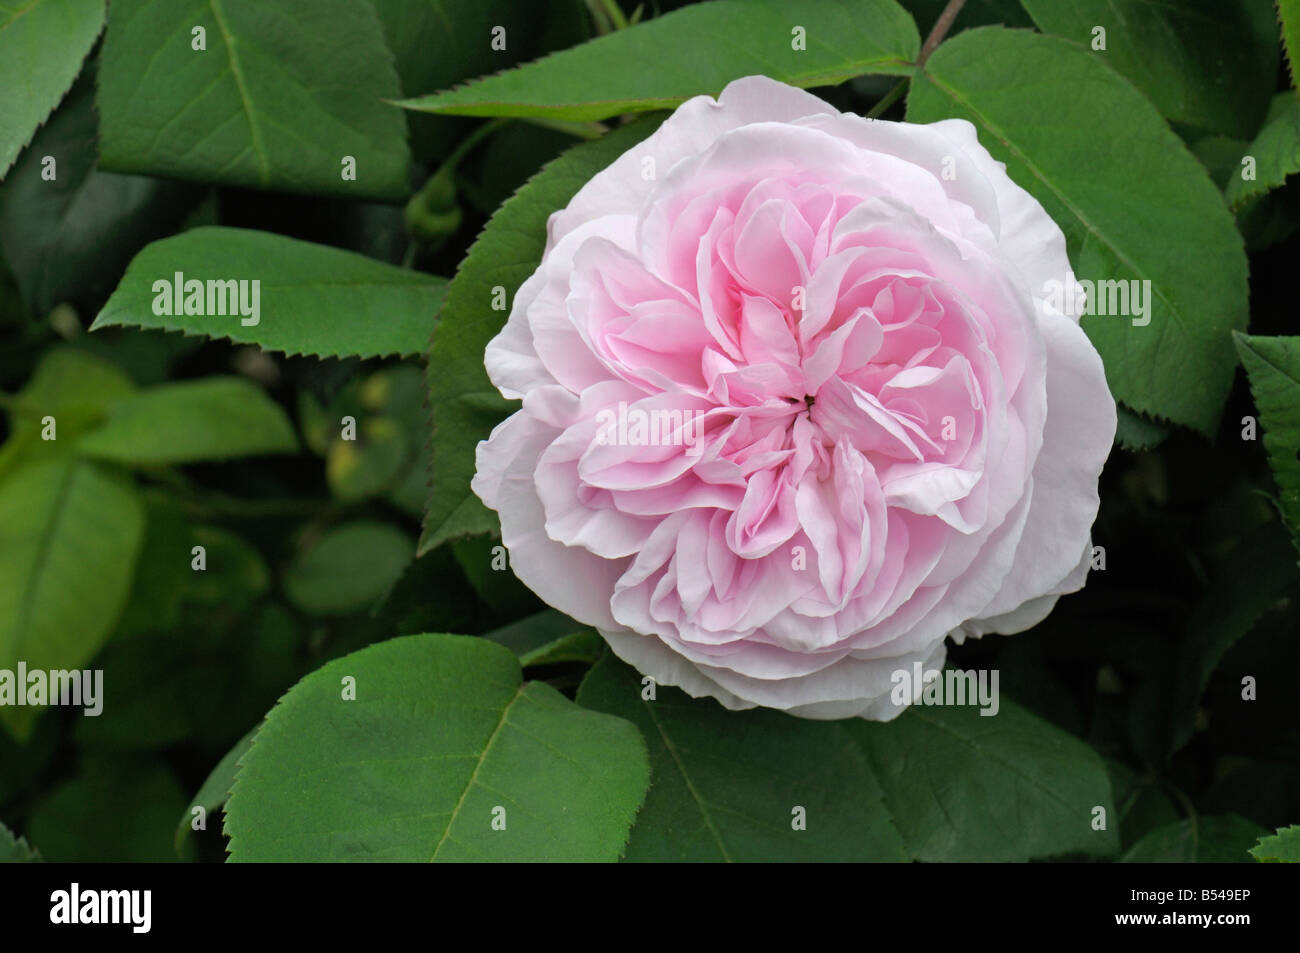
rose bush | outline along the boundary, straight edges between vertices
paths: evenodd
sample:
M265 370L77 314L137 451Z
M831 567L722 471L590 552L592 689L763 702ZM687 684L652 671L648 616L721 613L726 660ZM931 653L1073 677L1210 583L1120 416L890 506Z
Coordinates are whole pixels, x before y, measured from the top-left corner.
M1035 862L1033 884L1070 861L1268 861L1300 858L1300 707L1281 683L1300 663L1300 342L1292 317L1300 228L1300 0L970 3L963 0L613 0L543 4L530 0L242 0L194 6L145 0L34 0L0 6L0 864L10 861L455 862ZM893 721L920 680L942 658L948 675ZM999 909L1001 879L969 896L973 913ZM185 290L183 306L160 307L157 286Z
M1022 631L1045 617L1061 594L1081 588L1088 570L1099 473L1112 445L1117 416L1098 355L1073 316L1049 305L1050 288L1073 281L1062 231L959 119L922 125L863 119L777 81L752 76L682 105L656 132L592 179L550 222L545 256L516 294L507 324L485 352L488 374L504 396L524 403L479 446L474 491L498 514L514 572L545 601L600 631L616 654L656 680L737 709L764 705L806 717L891 719L903 710L890 699L892 672L943 663L946 639Z

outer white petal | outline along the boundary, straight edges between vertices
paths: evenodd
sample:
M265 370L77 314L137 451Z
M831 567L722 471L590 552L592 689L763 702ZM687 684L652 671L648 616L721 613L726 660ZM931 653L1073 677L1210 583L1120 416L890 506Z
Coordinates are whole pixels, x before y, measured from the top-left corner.
M520 287L516 293L511 311L503 328L486 346L484 363L490 380L507 399L522 399L531 389L554 384L555 380L537 355L532 333L526 317L527 311L545 283L545 267L534 272Z
M507 399L520 399L533 390L556 383L556 378L539 353L539 336L543 345L547 336L566 338L574 359L585 358L589 364L598 364L568 317L565 301L574 257L585 239L591 237L606 238L624 247L631 240L633 220L626 216L605 216L585 223L556 248L549 250L538 269L523 283L515 294L505 326L487 345L484 361L490 380Z
M533 480L538 458L559 432L521 410L497 426L487 440L479 443L476 455L476 474L470 486L485 504L499 512L503 543L509 553L511 568L521 581L547 603L586 624L599 627L617 626L609 609L609 597L628 560L605 560L579 548L565 546L550 539L544 530L545 514Z
M1074 280L1067 253L1065 236L1038 201L1009 177L1005 164L994 159L979 141L975 126L963 119L946 119L927 126L946 135L957 149L973 162L996 192L998 211L998 240L1006 256L1018 266L1035 298L1040 299L1048 294L1053 282L1063 285ZM1077 323L1079 314L1066 315Z
M632 148L581 188L565 209L552 215L548 224L548 250L571 230L594 218L614 214L635 214L661 176L680 159L705 152L724 132L755 122L791 121L814 114L836 112L831 106L814 95L763 76L752 76L734 80L723 89L717 100L703 95L686 101L645 140ZM652 160L653 178L643 174L647 159Z
M671 649L657 636L640 634L621 628L602 628L598 630L615 654L643 674L649 675L658 684L678 687L693 697L714 697L727 708L733 710L744 710L757 707L755 702L743 699L723 689L710 679L695 664Z
M999 593L977 616L982 619L1006 615L1024 603L1048 593L1059 592L1062 581L1078 572L1081 548L1089 547L1090 531L1099 507L1098 479L1113 442L1116 425L1116 406L1106 384L1101 360L1082 330L1068 319L1055 314L1039 321L1047 347L1047 390L1048 412L1043 445L1034 467L1030 510L1011 571Z
M799 717L821 720L859 717L880 721L893 720L907 707L892 703L893 674L900 669L910 671L917 661L927 669L941 667L946 652L942 639L920 651L866 661L848 657L809 675L779 680L748 679L733 672L693 664L667 647L659 638L621 630L599 630L617 656L660 684L679 687L693 697L711 697L730 710L746 710L760 705L786 711Z
M985 176L992 159L981 147L978 155L953 147L952 134L939 127L939 123L927 125L869 119L850 113L804 118L798 124L828 132L869 151L886 153L908 161L928 173L933 190L943 194L950 208L937 207L933 202L917 203L924 195L908 195L908 202L915 210L926 214L935 225L942 225L945 219L963 215L970 219L959 227L958 233L981 243L987 235L994 243L1001 229L998 192L1004 184L999 180L991 181Z

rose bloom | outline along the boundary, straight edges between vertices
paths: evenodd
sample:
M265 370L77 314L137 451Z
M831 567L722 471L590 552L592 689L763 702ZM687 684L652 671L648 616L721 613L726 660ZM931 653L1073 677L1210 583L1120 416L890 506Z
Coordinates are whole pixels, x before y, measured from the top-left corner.
M524 403L478 447L474 492L498 514L514 572L547 603L598 629L617 655L657 681L738 709L765 706L812 718L892 718L903 710L890 697L895 671L942 666L946 639L1021 631L1044 619L1060 595L1081 588L1088 572L1099 475L1116 431L1116 412L1098 355L1073 317L1049 306L1049 289L1073 281L1063 235L1038 202L1011 180L964 120L897 124L842 113L810 94L758 76L684 103L657 131L593 178L549 221L546 254L518 291L507 324L486 350L486 370L503 395Z

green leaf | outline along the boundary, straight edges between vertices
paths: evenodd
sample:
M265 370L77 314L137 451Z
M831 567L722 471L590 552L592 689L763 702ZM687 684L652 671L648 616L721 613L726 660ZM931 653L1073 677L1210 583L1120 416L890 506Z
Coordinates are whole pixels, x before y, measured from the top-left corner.
M133 486L97 465L64 457L25 466L0 482L0 669L14 670L21 659L29 670L76 669L91 658L104 642L125 605L144 532L144 513ZM41 707L0 707L0 717L19 738L26 737Z
M514 54L523 42L535 32L545 12L529 0L440 0L374 0L375 8L394 56L403 91L412 96L443 88L463 79L500 69L502 60ZM492 49L492 28L498 24L506 30L506 50Z
M1228 863L1249 861L1248 847L1266 830L1257 824L1236 815L1222 815L1183 820L1154 829L1135 844L1118 859L1120 863Z
M405 108L444 114L478 116L526 116L573 120L598 120L630 112L672 108L694 95L717 95L729 81L758 73L800 87L835 85L867 72L906 75L919 51L920 39L911 17L893 0L803 0L796 10L778 0L715 0L683 8L459 88L400 102ZM806 30L806 49L798 49L796 28Z
M1286 189L1287 166L1300 163L1300 154L1291 162L1287 156L1287 132L1270 120L1260 134L1261 145L1254 145L1248 140L1209 135L1188 142L1195 156L1205 165L1216 185L1226 191L1225 197L1230 203L1249 256L1284 240L1300 226L1300 217L1293 207L1300 196L1300 184ZM1265 158L1267 182L1258 178L1248 181L1242 179L1245 157L1261 155ZM1293 98L1284 93L1274 98L1269 115L1285 122ZM1258 163L1253 172L1259 173Z
M70 302L82 309L98 307L113 288L133 255L149 242L179 229L204 190L188 183L109 173L98 170L97 117L94 108L94 71L92 63L74 85L65 100L19 158L0 190L0 246L32 313L43 315L62 302Z
M508 566L508 554L498 538L476 537L451 543L450 548L465 577L481 601L492 608L498 618L512 618L537 609L541 604L534 593L521 582ZM569 631L576 631L580 626L576 623Z
M1257 131L1276 81L1277 41L1270 0L1251 0L1227 4L1219 0L1179 0L1175 3L1129 0L1021 0L1041 31L1063 37L1082 47L1130 80L1169 120L1245 138ZM1096 26L1105 29L1105 50L1092 50Z
M217 764L194 796L178 822L175 835L175 844L177 853L181 852L192 829L195 808L202 808L205 824L225 803L234 783L240 761L251 747L258 728L255 727L240 739Z
M842 724L811 721L764 709L730 713L710 699L695 700L675 689L656 685L654 700L644 700L642 676L610 655L590 670L577 693L580 705L625 718L640 727L649 748L653 783L627 845L627 861L905 861L902 843L885 807L878 781ZM801 809L806 829L796 829Z
M1006 163L1009 176L1037 198L1065 233L1074 272L1081 280L1150 280L1148 325L1134 326L1129 316L1086 315L1081 323L1103 357L1112 394L1133 409L1211 433L1215 428L1236 368L1227 342L1230 330L1244 328L1247 315L1247 272L1242 240L1219 192L1203 168L1144 97L1127 82L1084 49L1059 38L997 28L970 30L941 45L912 83L907 118L923 122L958 116L974 123L986 148ZM1123 149L1104 147L1119 141Z
M528 667L566 662L595 663L604 652L605 643L596 631L553 609L546 609L509 624L485 633L483 637L507 647L519 657L521 666Z
M298 449L297 439L287 415L259 386L244 378L213 376L200 379L163 384L115 402L102 426L83 437L76 447L82 454L131 466L164 465L292 452Z
M1234 339L1249 380L1250 388L1259 412L1264 444L1278 492L1279 509L1296 545L1300 550L1300 339L1289 337L1270 337L1235 334Z
M57 433L60 438L76 433L99 421L113 403L135 392L136 388L126 373L114 363L70 345L57 345L43 352L28 382L16 396L14 407L20 411L11 421L11 431L15 433L28 427L39 432L41 426L33 424L31 418L47 415L56 416L59 425Z
M579 663L592 664L600 658L605 648L605 642L594 629L585 629L561 637L520 656L520 663L524 668L563 663Z
M1237 212L1238 226L1245 240L1248 253L1253 256L1284 242L1300 229L1300 184L1282 188L1245 203Z
M4 825L0 823L0 863L23 863L40 862L40 852L29 846L25 838L17 837Z
M583 629L583 624L553 609L546 609L499 628L484 633L482 637L503 645L520 657L534 653Z
M399 199L407 195L409 154L402 114L383 101L400 95L397 75L372 4L338 0L180 0L161 5L145 0L114 0L101 58L98 103L101 120L101 164L105 169L236 185L360 198ZM343 179L345 157L355 158L355 181ZM194 50L198 28L203 29L206 49Z
M1300 57L1300 0L1277 0L1277 12L1282 31L1283 46L1293 86L1299 92L1300 85L1297 81L1298 57Z
M1152 449L1162 443L1172 432L1172 428L1163 422L1151 419L1136 413L1119 404L1115 442L1122 448L1133 451Z
M1255 158L1254 179L1243 179L1244 168L1238 163L1224 193L1233 209L1239 209L1251 200L1283 185L1289 176L1300 172L1300 100L1290 93L1279 93L1272 101L1266 122L1246 151L1246 155Z
M426 631L440 627L460 631L472 631L482 626L482 608L465 579L449 549L444 547L413 560L408 564L402 575L371 613L390 632ZM349 648L365 643L350 643Z
M5 91L5 110L0 115L0 179L8 172L16 157L70 88L104 23L105 0L7 0L0 7L0 89Z
M1259 861L1266 862L1300 863L1300 824L1279 829L1275 834L1260 838L1256 846L1250 848L1249 853Z
M1227 188L1230 178L1241 170L1240 158L1249 150L1249 140L1205 133L1188 139L1188 144L1193 154L1206 168L1215 184L1221 189Z
M1018 0L969 0L961 9L949 32L950 36L974 26L997 24L1013 27L1030 27L1034 24ZM922 35L928 35L950 0L900 0L903 6L913 15Z
M120 368L108 361L70 346L62 345L45 350L30 378L8 407L9 437L0 449L0 476L29 459L63 454L76 438L101 421L113 402L135 391L134 384ZM43 420L47 416L55 418L55 440L42 440Z
M1019 861L1068 854L1107 855L1117 851L1119 818L1114 808L1109 778L1101 758L1087 745L1002 696L996 716L983 716L980 708L964 706L913 706L892 723L845 723L880 778L886 802L912 857L924 861ZM1093 830L1094 810L1105 809L1106 830Z
M405 532L390 524L373 521L358 520L333 527L297 558L285 574L284 583L286 595L299 609L317 615L342 615L370 608L398 580L413 556L412 540Z
M548 33L557 30L574 32L571 43L582 40L583 18L575 7L523 0L374 0L375 9L383 26L387 44L393 53L404 96L420 96L486 73L498 71L535 55L539 48L553 48L557 43ZM407 116L415 159L430 162L448 155L464 131L458 118L413 114ZM493 27L506 30L506 50L492 48ZM559 36L559 45L569 45Z
M225 826L232 861L616 861L650 778L644 746L634 727L621 720L581 709L544 683L522 683L518 664L511 652L484 639L449 635L420 635L389 640L330 663L293 687L270 713L243 762L227 805ZM343 679L355 678L355 700L344 700ZM493 818L504 819L504 829L494 829Z
M443 279L383 263L355 253L256 230L204 226L149 245L131 263L123 279L92 325L92 329L116 325L173 330L257 345L265 349L324 357L418 355L426 353L447 282ZM223 308L215 293L208 315L155 314L155 301L175 297L153 287L159 281L171 286L178 271L188 280L213 281L258 281L258 323L249 326L233 302ZM161 303L158 310L177 310Z
M657 128L653 119L621 126L600 139L575 146L540 171L495 213L466 255L450 283L429 352L429 401L433 414L433 457L431 487L419 550L422 555L446 540L499 532L497 517L468 488L475 471L475 447L515 405L501 397L489 380L484 365L484 348L504 324L509 310L493 310L494 288L503 288L510 296L537 267L545 246L547 218L565 205L589 179Z

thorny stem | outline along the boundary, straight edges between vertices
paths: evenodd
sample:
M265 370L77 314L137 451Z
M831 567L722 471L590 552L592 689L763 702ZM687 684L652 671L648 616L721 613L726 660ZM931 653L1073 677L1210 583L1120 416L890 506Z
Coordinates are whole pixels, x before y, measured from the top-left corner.
M923 44L915 66L919 70L944 39L967 0L951 0L941 13ZM866 114L867 118L874 119L880 116L902 96L908 85L910 79L904 78L888 91L884 97Z
M923 66L930 56L943 40L965 4L966 0L949 0L948 4L941 13L929 35L924 42L918 59L915 65L919 68Z

